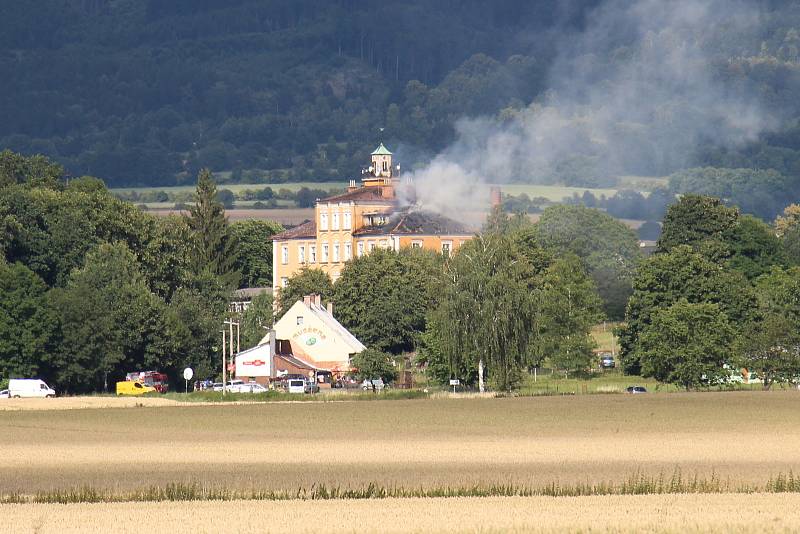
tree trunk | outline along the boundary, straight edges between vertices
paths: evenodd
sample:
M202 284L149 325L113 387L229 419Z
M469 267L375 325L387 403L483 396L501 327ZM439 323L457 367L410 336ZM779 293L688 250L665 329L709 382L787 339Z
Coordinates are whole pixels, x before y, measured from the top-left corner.
M484 393L485 389L484 382L484 373L483 362L482 357L479 361L478 367L479 381L479 391L480 393Z

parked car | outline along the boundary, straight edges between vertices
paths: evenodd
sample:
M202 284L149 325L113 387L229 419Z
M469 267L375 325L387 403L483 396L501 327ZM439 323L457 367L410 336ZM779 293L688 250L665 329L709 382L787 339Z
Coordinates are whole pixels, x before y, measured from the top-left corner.
M647 393L647 391L645 387L641 386L629 386L626 390L627 393L632 394L638 394Z
M366 379L363 381L361 386L364 391L373 390L377 391L381 391L387 387L381 378L373 379L372 380Z
M147 393L152 393L157 391L154 386L149 386L137 381L124 381L116 382L116 395L120 396L125 395L143 395Z
M264 393L268 391L268 389L262 385L254 382L247 383L235 384L230 387L230 391L234 393Z
M608 354L601 355L600 364L600 369L612 369L616 367L616 363L612 355Z
M291 379L286 382L286 389L288 393L295 394L301 394L305 393L305 387L306 381L303 379Z
M310 394L317 393L321 390L319 386L316 382L309 380L307 382L306 380L305 393L306 393Z
M10 398L10 395L9 390L4 390L0 391L0 398Z
M237 392L238 388L242 385L244 385L244 380L234 380L227 382L226 392ZM215 382L212 386L212 390L220 393L223 389L222 385L223 386L222 382Z

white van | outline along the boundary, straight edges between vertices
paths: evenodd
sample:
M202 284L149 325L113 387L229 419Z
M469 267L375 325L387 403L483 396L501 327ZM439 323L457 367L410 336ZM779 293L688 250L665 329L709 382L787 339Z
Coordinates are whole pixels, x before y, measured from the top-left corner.
M35 397L50 398L56 396L56 392L43 381L39 379L9 379L9 397L14 398Z
M303 379L290 379L287 384L287 392L294 394L301 394L305 393L305 389L306 381Z

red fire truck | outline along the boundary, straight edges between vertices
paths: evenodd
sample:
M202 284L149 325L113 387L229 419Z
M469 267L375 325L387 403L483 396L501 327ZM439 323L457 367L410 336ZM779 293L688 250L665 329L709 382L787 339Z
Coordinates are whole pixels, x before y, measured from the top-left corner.
M126 378L127 381L137 381L145 385L153 387L160 393L166 393L168 390L168 378L165 374L154 371L141 371L139 372L127 373Z

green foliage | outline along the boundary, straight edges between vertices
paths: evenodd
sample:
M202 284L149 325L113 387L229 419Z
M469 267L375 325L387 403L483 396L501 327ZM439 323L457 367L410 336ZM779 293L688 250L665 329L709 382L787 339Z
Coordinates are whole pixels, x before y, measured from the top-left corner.
M194 257L196 273L206 269L225 280L232 288L237 286L240 274L234 270L236 244L229 231L222 203L217 200L217 191L211 172L207 169L202 169L198 176L195 202L190 209L190 216L186 218L187 224L193 233L195 252Z
M65 288L52 292L52 303L58 314L63 334L56 380L62 387L72 392L84 392L101 388L105 390L117 380L124 379L124 369L137 369L148 368L157 363L166 364L162 322L163 302L149 290L134 256L123 243L101 245L87 255L85 266L72 272Z
M270 328L273 324L273 301L271 293L262 293L253 298L248 308L242 315L240 329L241 327L241 342L243 347L251 347L255 346L267 335L268 331L265 327Z
M57 362L53 361L53 350L59 342L59 330L58 320L47 300L47 286L37 275L20 263L8 265L0 262L0 375L3 379L39 377L48 380L52 377Z
M684 298L690 303L716 303L733 325L744 324L751 317L755 304L755 298L750 285L744 276L734 271L729 271L685 245L675 247L668 253L660 253L647 258L638 268L633 284L633 293L627 305L625 323L618 332L620 340L621 355L625 371L630 374L640 374L641 336L652 323L652 317L658 310L667 308Z
M749 215L744 215L739 218L736 225L724 233L722 239L727 244L730 251L728 262L729 267L744 274L747 278L751 280L767 272L772 266L785 264L786 260L781 241L770 227L759 219Z
M681 245L689 245L698 250L702 250L712 259L718 259L727 255L729 250L723 245L723 236L735 227L739 218L738 210L734 207L726 207L720 199L692 194L682 195L679 201L669 207L663 222L662 234L658 242L658 250L664 252Z
M787 198L795 197L796 185L792 181L775 170L739 169L706 167L683 170L671 175L669 179L670 191L679 194L690 193L717 197L739 207L742 212L752 214L766 220L771 220L783 210Z
M654 311L649 325L642 333L640 359L643 376L656 378L660 381L681 385L688 390L725 380L728 372L723 366L732 357L736 334L726 315L717 304L701 303L690 303L683 299L669 306Z
M576 256L570 254L555 260L545 273L543 286L540 299L540 327L542 334L539 344L541 355L546 357L554 368L563 371L581 374L587 372L593 363L595 343L590 334L592 326L601 318L600 300L593 282L586 274L580 261Z
M392 358L390 354L384 352L374 348L368 348L352 357L351 364L356 370L356 375L360 380L382 378L386 384L395 380L397 376L397 371Z
M61 189L63 185L62 180L65 170L59 165L50 161L45 157L41 155L27 157L14 153L9 150L5 150L0 153L0 188L12 185L20 184L30 187L44 187L52 189Z
M323 301L331 301L334 295L334 290L333 283L329 275L320 269L316 269L303 267L298 273L289 278L287 285L278 290L278 311L275 319L278 320L297 300L302 300L304 296L314 294L319 294Z
M535 340L537 303L535 295L539 282L539 274L514 242L501 233L479 235L461 247L448 263L446 269L447 282L437 310L440 332L439 350L453 370L463 367L477 367L480 360L486 367L490 382L498 390L510 390L519 383L522 368L530 361Z
M659 223L655 221L647 221L637 230L638 237L642 240L656 241L660 237L661 231L661 227Z
M537 240L541 245L557 254L571 253L576 255L583 261L587 271L594 280L603 301L603 309L609 318L620 318L624 313L624 308L631 291L631 282L635 268L641 258L636 234L622 223L598 210L581 206L560 205L547 208L535 226Z
M237 247L234 268L241 273L240 287L270 287L272 283L272 275L273 248L271 238L274 234L284 231L283 226L273 221L251 220L237 221L230 225L230 232Z
M83 177L76 178L69 181L66 187L67 191L72 191L88 193L97 193L108 192L104 182L101 179L90 176L81 176Z
M786 270L774 266L771 271L757 279L755 288L758 299L758 308L752 319L745 325L738 345L740 356L738 363L762 379L764 389L769 389L774 382L795 381L800 374L800 355L797 350L800 345L800 270L796 267Z
M419 333L425 330L426 314L433 309L439 300L443 273L441 255L428 251L408 249L399 252L377 249L369 254L352 259L344 267L334 289L335 314L338 320L354 334L365 345L394 354L413 350L417 344Z

